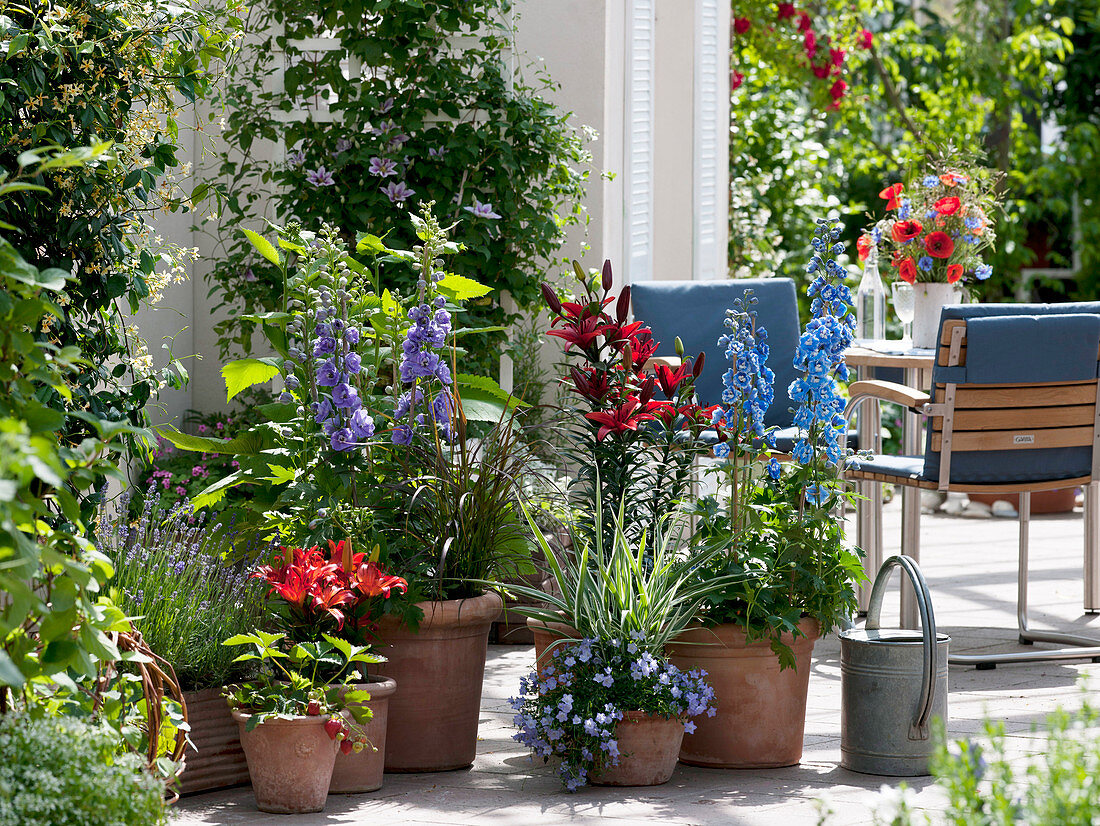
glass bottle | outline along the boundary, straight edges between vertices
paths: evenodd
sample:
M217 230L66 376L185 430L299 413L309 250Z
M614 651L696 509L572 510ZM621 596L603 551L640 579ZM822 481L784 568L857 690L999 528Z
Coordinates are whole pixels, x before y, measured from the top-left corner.
M857 289L856 296L857 336L866 339L885 340L886 296L884 286L879 274L877 246L871 245L864 266L862 277Z

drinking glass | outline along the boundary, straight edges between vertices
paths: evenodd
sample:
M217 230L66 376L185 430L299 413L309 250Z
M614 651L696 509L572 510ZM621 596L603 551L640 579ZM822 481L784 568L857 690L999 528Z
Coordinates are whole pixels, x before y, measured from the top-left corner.
M912 347L912 324L915 314L915 293L912 285L902 281L895 281L892 285L892 298L895 311L903 326L902 344L907 347Z

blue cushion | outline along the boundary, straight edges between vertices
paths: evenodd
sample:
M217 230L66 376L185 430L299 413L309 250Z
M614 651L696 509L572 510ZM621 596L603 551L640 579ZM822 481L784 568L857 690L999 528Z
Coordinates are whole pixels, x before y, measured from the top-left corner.
M878 473L903 479L917 480L923 478L922 474L925 462L923 458L918 456L905 456L877 454L867 458L856 456L849 460L849 468L863 472Z
M752 289L759 302L754 307L758 314L758 323L767 330L770 350L768 365L775 373L775 399L765 419L766 425L784 427L792 425L793 415L787 389L796 376L793 360L800 332L795 286L790 278L640 282L630 286L634 318L649 325L659 345L658 355L672 355L674 338L681 337L687 355L706 353L705 368L696 386L700 400L705 406L721 402L722 376L730 367L717 340L728 331L724 326L725 313L737 298L743 298L746 289Z

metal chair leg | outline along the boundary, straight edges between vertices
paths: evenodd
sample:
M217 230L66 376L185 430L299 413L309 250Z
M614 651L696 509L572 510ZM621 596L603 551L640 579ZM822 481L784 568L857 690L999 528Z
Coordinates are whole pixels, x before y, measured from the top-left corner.
M1100 523L1100 482L1092 482L1084 487L1083 507L1084 537L1084 559L1083 570L1084 592L1083 608L1086 613L1093 614L1100 613Z
M1100 661L1100 639L1049 631L1036 631L1029 628L1028 607L1028 568L1029 552L1030 492L1021 492L1019 507L1019 547L1017 613L1020 644L1030 645L1036 642L1047 642L1074 647L1057 649L1037 649L1030 651L999 654L949 655L949 665L974 665L979 669L991 669L1002 663L1018 663L1067 660L1091 659L1095 662Z

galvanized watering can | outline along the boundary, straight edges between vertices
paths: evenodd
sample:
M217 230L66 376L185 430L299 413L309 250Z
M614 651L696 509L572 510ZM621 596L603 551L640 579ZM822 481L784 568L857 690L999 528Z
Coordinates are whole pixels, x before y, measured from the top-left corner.
M949 636L937 633L928 587L915 560L905 555L889 557L879 569L871 594L864 628L840 631L842 680L841 765L847 769L868 774L898 776L929 775L928 762L933 748L929 724L932 716L947 720L947 670ZM899 566L914 586L922 630L880 629L881 604L891 570Z

